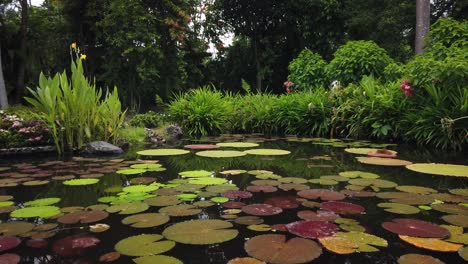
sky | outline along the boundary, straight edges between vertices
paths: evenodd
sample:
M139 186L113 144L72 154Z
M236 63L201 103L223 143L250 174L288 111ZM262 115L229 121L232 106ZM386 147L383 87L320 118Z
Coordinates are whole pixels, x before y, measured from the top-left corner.
M31 0L31 4L35 6L39 6L45 1L43 0Z

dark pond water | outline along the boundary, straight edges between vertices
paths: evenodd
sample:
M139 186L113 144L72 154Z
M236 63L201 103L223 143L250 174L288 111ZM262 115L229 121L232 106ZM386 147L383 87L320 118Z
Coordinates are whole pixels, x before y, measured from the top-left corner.
M289 150L292 154L281 156L266 156L250 155L232 158L212 158L195 156L195 151L185 155L165 157L153 157L167 170L156 172L147 172L136 175L124 175L113 172L131 166L138 157L135 151L144 149L146 146L135 146L123 157L124 161L99 158L68 158L57 162L55 157L42 156L36 157L18 157L1 160L0 168L11 168L1 171L0 195L11 195L15 206L24 207L24 202L45 198L56 197L61 199L59 203L52 205L71 210L69 207L84 207L99 204L98 198L108 196L118 196L119 188L130 185L133 178L140 177L151 177L156 182L165 184L172 180L182 178L177 174L184 171L203 170L211 171L215 177L224 178L242 190L246 189L257 177L248 173L226 176L218 173L225 170L267 170L283 177L296 177L309 180L350 171L362 171L378 174L381 179L390 181L399 185L414 185L432 188L441 193L448 193L451 188L468 188L468 179L464 178L435 176L413 172L403 167L396 167L368 165L357 162L356 155L345 152L343 143L333 146L327 143L299 142L281 140L259 142L259 148L268 148ZM160 234L168 227L176 223L193 219L222 219L224 207L220 202L206 208L201 208L201 213L191 216L171 216L170 221L160 226L149 228L134 228L121 223L122 219L128 216L115 213L110 213L108 218L97 222L109 225L111 229L100 233L89 232L89 224L61 224L54 218L10 218L11 207L0 207L0 218L3 223L8 222L26 221L38 225L58 222L58 226L46 234L42 231L31 231L17 235L23 240L17 247L1 253L13 253L21 256L21 263L98 263L101 255L114 251L115 244L125 238L141 234ZM422 210L418 213L407 215L386 212L376 204L390 201L376 197L358 197L348 194L343 201L363 206L366 212L362 214L349 214L340 216L356 220L367 232L387 240L389 247L378 247L379 252L340 255L331 252L324 248L322 255L309 263L396 263L399 256L409 253L415 253L429 255L451 264L464 262L457 252L444 253L418 248L399 239L397 235L382 228L381 223L397 218L412 218L431 222L437 224L449 224L440 218L447 214L434 210ZM200 264L205 263L227 263L230 259L248 256L244 248L245 241L256 236L266 234L285 234L288 239L296 236L287 232L275 231L253 231L231 220L232 224L240 232L237 237L224 243L202 246L177 243L174 248L161 254L176 257L184 263ZM392 146L388 148L398 151L398 158L414 162L431 162L461 164L467 165L467 153L433 152L413 146ZM97 245L81 250L69 250L73 256L67 257L61 256L52 250L59 240L68 236L83 233L89 234L100 241ZM283 209L283 213L271 216L261 216L264 225L285 224L301 220L297 215L298 211L308 210L317 211L319 208L309 208L298 203L298 208ZM247 204L262 203L273 197L299 198L295 190L288 191L280 190L270 193L253 193L253 197L241 200ZM89 176L99 178L98 184L82 186L67 186L63 184L63 179L51 178L57 176L71 175L77 178ZM326 189L339 192L353 187L346 180L332 185L323 185L307 182L307 187L313 189ZM41 237L54 235L45 239L49 244L43 249L34 249L26 245L30 236ZM51 182L35 186L25 186L21 184L32 180L47 180ZM202 193L192 201L186 201L181 204L192 204L201 200L209 200L208 194ZM110 263L133 263L132 257L122 255L119 259ZM373 192L398 191L393 188L372 189L368 187L360 187L367 191ZM151 206L144 213L157 212L161 207ZM367 147L367 143L361 143L356 145ZM242 212L239 216L248 215ZM324 184L332 184L324 180Z

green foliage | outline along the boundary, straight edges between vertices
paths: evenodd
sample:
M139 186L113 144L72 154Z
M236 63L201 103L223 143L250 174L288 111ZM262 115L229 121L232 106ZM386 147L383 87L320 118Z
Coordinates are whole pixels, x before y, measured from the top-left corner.
M195 89L183 94L176 96L169 108L169 112L173 121L181 125L185 133L186 134L192 137L197 137L209 135L216 135L220 133L230 126L230 122L233 112L232 103L229 96L225 96L220 92L211 87L206 86L199 89Z
M405 72L405 66L398 63L390 63L385 67L383 75L383 79L388 82L391 82L399 80L402 78Z
M280 133L279 128L274 121L274 115L273 106L278 99L278 97L274 95L265 93L266 94L249 94L245 96L238 95L234 97L235 113L232 120L233 131L238 132L254 133L275 134Z
M325 71L326 63L319 54L315 53L308 49L304 49L288 66L289 72L288 80L294 83L293 90L304 90L319 87L326 86L326 81Z
M53 140L60 154L65 150L81 149L88 142L94 140L108 140L115 139L115 136L124 120L125 112L121 113L121 107L116 87L113 92L107 91L103 101L101 99L102 93L101 89L96 89L96 85L88 80L84 75L82 62L79 58L71 63L71 77L69 81L65 70L62 74L58 73L52 78L46 77L41 73L39 80L39 86L36 90L28 89L33 97L25 97L26 101L31 104L46 123L52 134Z
M385 50L376 45L373 41L348 41L345 45L341 46L334 54L334 58L330 63L327 69L328 76L332 80L337 80L344 84L359 81L364 75L372 75L376 77L382 76L386 66L393 62L393 61L387 54Z
M465 47L466 48L468 44L468 21L459 22L452 18L441 18L436 21L431 27L430 33L426 40L428 45L427 51L432 52L436 50L441 48L441 46L448 48L453 47L461 48Z
M6 111L0 110L0 148L15 148L31 146L35 146L50 145L50 134L45 124L40 120L36 120L35 117L36 116L30 108L19 106L12 106Z
M152 111L149 111L143 114L137 114L133 116L129 122L131 126L139 127L154 128L159 126L162 120L162 118L161 114L156 113Z

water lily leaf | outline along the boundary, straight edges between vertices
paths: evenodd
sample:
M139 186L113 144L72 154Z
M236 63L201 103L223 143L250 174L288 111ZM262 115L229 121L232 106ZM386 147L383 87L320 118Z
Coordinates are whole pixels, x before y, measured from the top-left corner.
M204 177L208 177L212 175L212 172L204 170L195 170L193 171L188 171L180 172L179 175L183 177L193 178Z
M23 234L29 232L34 229L34 224L33 224L26 222L21 222L20 221L16 222L0 223L0 234L2 234L6 236L14 236Z
M426 194L437 193L437 190L435 190L431 188L419 186L401 185L396 187L394 187L398 190L405 192L419 194Z
M257 147L260 145L256 143L246 142L224 142L222 143L217 143L216 145L221 147L225 147L242 148L246 148Z
M207 157L216 158L222 158L239 157L247 155L248 154L241 151L236 151L216 150L208 150L206 151L201 151L196 153L197 156Z
M393 222L385 222L381 225L386 230L399 235L426 238L444 238L449 236L450 234L448 230L432 223L415 219L408 219L399 218L391 220Z
M174 195L175 196L161 196L150 198L144 201L149 205L152 206L162 207L167 206L176 205L182 202L178 197Z
M396 203L412 205L430 204L435 200L431 196L415 194L410 193L398 192L378 192L380 193L376 193L376 196L383 199L390 199L390 201Z
M203 177L201 178L193 178L188 181L191 184L210 185L216 185L223 184L227 182L227 180L223 178L207 177Z
M92 178L89 178L85 179L77 179L67 180L63 182L64 185L73 186L77 186L90 185L95 184L99 182L99 179Z
M229 260L227 264L267 264L264 262L253 258L247 257L243 257L245 258L237 258Z
M132 193L149 192L151 192L156 190L160 187L153 185L130 185L132 186L128 186L122 189L123 192Z
M433 257L428 255L414 254L407 254L400 256L398 259L398 264L413 264L417 263L426 264L445 264L445 263L436 258Z
M306 220L304 221L298 221L287 224L286 226L289 232L296 235L301 237L315 239L317 238L330 236L336 233L339 229L337 225L324 221L312 221Z
M55 176L50 179L54 180L63 181L73 179L76 177L72 175L65 175L63 176Z
M300 191L310 189L310 187L304 184L303 184L286 183L278 186L278 188L279 188L285 191L292 191L290 190Z
M237 186L228 184L221 184L223 185L218 185L210 186L206 187L206 191L216 193L221 193L232 190L239 190L239 188Z
M14 205L14 202L12 201L3 201L1 202L0 203L0 207L6 207Z
M70 236L57 240L55 242L52 248L55 253L60 256L64 257L68 257L84 255L86 248L93 247L100 243L100 240L93 236L84 233L81 234Z
M313 184L326 185L334 185L338 184L338 182L334 180L326 179L318 178L320 179L312 179L308 181Z
M283 155L287 155L291 153L290 151L278 149L253 149L244 151L246 153L252 155L265 155L270 156Z
M102 262L106 263L115 261L120 258L121 254L117 252L114 251L114 252L105 253L99 257L99 261Z
M302 184L307 183L307 180L303 178L295 177L284 177L277 180L280 181L278 182L285 183Z
M265 185L276 186L280 185L280 182L279 182L275 180L255 180L251 181L251 184L254 185Z
M128 175L132 175L141 174L146 172L146 169L136 168L133 168L129 169L124 169L116 171L117 174Z
M245 170L223 170L225 171L220 171L220 174L227 175L238 175L248 172Z
M163 253L168 251L172 249L175 245L175 241L163 240L162 242L163 236L156 234L141 234L143 235L132 236L119 241L115 246L115 250L121 254L129 256L145 256Z
M28 207L15 210L15 211L11 212L10 216L16 218L32 218L36 217L47 218L57 215L61 213L60 208L53 206L37 206L33 207Z
M460 188L458 189L450 189L449 192L453 194L463 196L468 197L468 188L463 188L465 189Z
M49 183L51 181L45 180L34 180L32 181L27 181L22 183L23 186L36 186L45 185Z
M265 199L264 203L267 204L284 209L293 209L299 207L300 203L297 199L298 197L294 195L288 195L284 196L276 196Z
M60 202L61 199L59 198L45 198L41 199L37 199L32 201L25 202L24 205L27 206L43 206L52 205L57 203Z
M311 240L296 237L286 241L286 236L277 234L268 234L257 236L247 241L244 245L244 247L248 255L261 260L274 264L291 264L306 263L310 262L318 257L322 254L322 249L317 243Z
M0 195L0 202L7 201L13 199L13 196L9 195Z
M243 225L247 225L260 224L264 222L265 221L261 218L257 216L243 216L236 218L234 221L235 223Z
M276 187L269 185L256 185L254 186L249 186L245 189L248 191L253 192L265 192L263 193L276 192L278 189Z
M376 193L371 191L360 191L344 190L339 191L349 197L372 197L376 196Z
M227 202L221 205L225 208L236 209L237 209L241 208L246 205L245 203L241 202L234 201L230 201L228 202Z
M234 229L230 229L234 226L230 223L222 220L194 220L190 221L187 221L175 224L165 229L162 234L168 239L184 244L201 245L206 245L220 243L234 239L238 235L238 231Z
M241 208L242 211L247 214L257 216L267 216L276 215L282 213L283 210L281 208L277 207L267 204L250 204Z
M364 164L374 165L389 166L405 166L413 164L412 162L404 160L396 159L385 158L375 157L357 157L357 161Z
M329 201L331 202L325 202L321 204L321 208L327 210L334 212L338 214L360 214L364 212L365 208L359 205L350 203L333 201Z
M162 255L152 255L150 256L145 256L133 259L134 263L139 264L155 264L153 263L162 264L183 264L183 262L176 258L170 256Z
M160 209L159 208L159 212L170 216L187 216L196 215L202 212L202 210L195 207L196 206L190 205L173 205L171 206L164 207Z
M432 204L431 207L435 210L442 212L451 214L455 214L468 215L468 207L464 206L457 205L453 204Z
M446 241L454 243L467 245L468 243L468 233L463 233L463 227L450 225L439 225L444 228L445 228L450 232L450 236L446 239L444 240Z
M466 261L468 261L468 246L467 246L460 248L458 251L459 256L463 258Z
M407 169L418 172L428 174L438 175L445 176L464 177L468 177L468 166L464 165L449 164L431 163L417 163L406 166Z
M441 217L443 220L450 224L466 228L468 227L468 216L466 215L446 215Z
M403 235L399 235L399 238L404 241L417 247L426 249L434 251L445 252L455 252L459 250L459 249L463 247L463 245L451 243L435 238L427 238L415 237Z
M378 251L378 249L368 246L373 246L386 247L388 246L388 242L384 239L367 233L351 231L352 232L340 232L336 233L336 236L352 241L358 244L357 252L371 252Z
M416 207L410 205L395 203L380 203L376 205L382 208L386 208L385 211L398 214L416 214L420 212L420 210Z
M379 179L353 179L348 182L348 183L354 185L362 186L367 187L388 188L393 188L397 186L397 184L391 181Z
M435 200L439 200L444 202L455 203L468 203L468 197L458 196L460 195L454 195L446 193L434 193L432 194L426 195L429 196L435 199Z
M183 201L192 201L198 197L197 194L189 193L185 193L177 195L178 198Z
M149 170L158 169L162 167L162 164L156 163L144 163L140 164L132 164L130 167L133 169L140 169Z
M214 197L209 200L216 203L224 203L229 201L229 198L225 197Z
M302 210L297 213L297 215L300 219L314 221L333 221L340 217L339 216L339 215L333 212L329 211L319 210L316 212L309 210Z
M149 208L149 204L142 202L124 202L108 207L106 210L107 212L112 213L118 213L123 215L130 214L134 214L139 213L145 211Z
M0 236L0 252L6 251L17 247L21 242L22 241L18 238L14 236Z
M108 217L109 214L107 212L99 210L95 210L91 211L79 211L70 213L60 217L56 220L59 222L65 224L88 223L92 223L100 221Z
M246 173L253 175L264 174L273 174L273 171L265 170L251 170Z
M216 204L210 201L198 201L192 204L197 207L204 208L210 207Z
M357 178L374 179L379 178L380 176L374 173L367 172L361 171L346 171L338 173L340 176L348 178Z
M384 149L376 149L378 150L374 150L367 153L368 156L371 157L389 158L396 158L397 154L395 151Z
M210 144L192 144L188 145L185 145L184 148L194 150L206 150L217 149L221 147L216 145Z
M274 180L282 178L282 176L274 174L269 174L270 173L266 174L258 174L254 176L258 179L264 179L264 180L268 179L272 179Z
M357 243L347 239L336 236L330 236L326 237L318 238L318 240L322 245L324 247L328 250L334 253L341 254L350 254L355 253L357 249L359 246Z
M320 197L321 200L330 201L342 200L345 199L345 195L339 192L329 190L325 189L310 189L308 190L304 190L297 193L298 196L308 199L314 199L312 200L319 199Z
M204 185L198 184L182 184L176 187L173 189L181 192L196 192L205 187Z
M252 193L250 192L244 191L231 190L221 193L222 196L231 199L246 199L252 197Z
M158 226L162 225L166 223L170 220L169 216L163 214L155 213L146 213L142 214L138 214L126 217L121 222L124 224L132 226L130 227L139 228L146 228Z
M147 149L149 150L145 150L137 152L138 155L145 156L166 156L181 155L190 153L190 151L179 149Z
M327 175L325 176L321 176L320 179L325 180L331 180L339 182L345 182L349 181L349 178L347 177L336 175Z
M271 231L270 230L272 229L270 225L264 224L259 224L257 225L250 225L246 227L250 230L261 232Z

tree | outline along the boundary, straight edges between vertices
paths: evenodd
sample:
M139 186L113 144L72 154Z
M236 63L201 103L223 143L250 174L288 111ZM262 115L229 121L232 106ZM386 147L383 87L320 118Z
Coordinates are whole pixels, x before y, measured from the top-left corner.
M8 108L8 101L5 83L2 66L1 46L1 44L0 43L0 109L4 109Z
M416 54L420 54L424 52L424 39L429 32L430 24L430 0L416 0L416 27L415 46L415 50Z
M21 103L24 94L25 86L25 81L27 58L28 32L28 10L29 8L27 0L20 0L21 12L21 19L19 37L20 38L19 42L18 61L17 79L15 91L15 99L16 103Z

